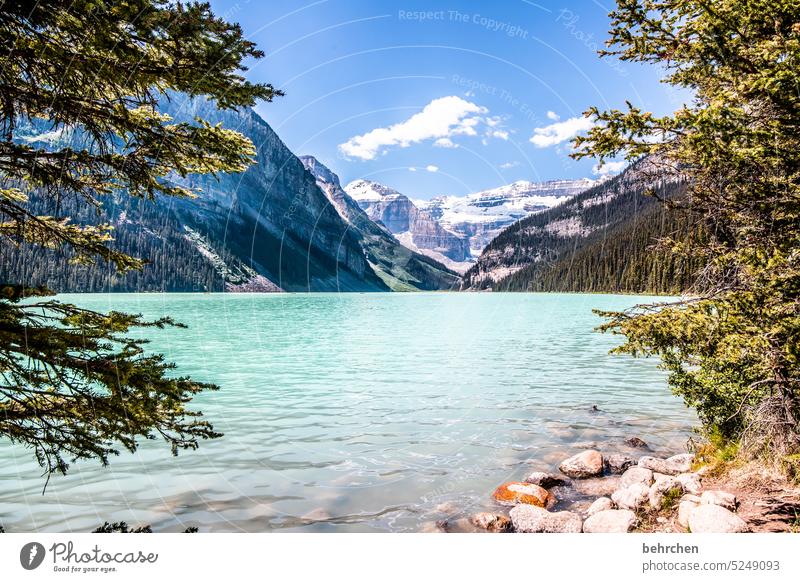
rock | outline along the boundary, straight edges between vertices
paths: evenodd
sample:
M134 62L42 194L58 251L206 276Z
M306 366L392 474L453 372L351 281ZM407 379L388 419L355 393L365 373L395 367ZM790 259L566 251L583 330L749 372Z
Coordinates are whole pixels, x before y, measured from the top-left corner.
M587 450L563 461L558 469L567 476L577 479L582 479L601 475L603 471L603 457L597 450Z
M312 521L325 521L331 519L332 515L324 508L316 508L312 510L301 516L301 519Z
M435 511L440 513L451 514L458 512L460 508L456 504L452 502L444 502L439 504L435 507Z
M676 478L681 484L685 492L692 494L700 494L701 490L702 490L701 479L699 475L695 473L680 473Z
M688 521L689 530L693 533L741 533L751 531L746 522L729 510L718 505L712 504L700 504L689 512Z
M595 441L584 441L586 442L572 443L572 447L580 449L599 449L599 443Z
M732 494L727 492L716 490L703 492L701 496L700 495L701 504L710 504L723 507L731 511L735 511L738 504L736 497Z
M669 465L676 470L678 474L682 473L689 472L696 456L691 453L685 453L672 456L667 459L666 460Z
M515 531L523 533L580 533L582 529L582 518L577 514L569 511L553 512L531 505L518 505L509 512Z
M648 487L654 482L654 476L652 470L637 466L636 467L632 467L625 471L620 480L619 488L626 488L634 484L642 484Z
M646 442L641 439L637 437L630 437L625 439L624 443L628 446L634 448L639 448L648 449L649 447Z
M563 486L569 484L569 480L557 474L542 472L534 472L526 477L525 482L537 485L543 488L548 489L555 486Z
M601 511L590 516L583 524L583 531L586 533L626 533L630 531L635 527L637 520L635 513L629 510L621 509L623 510L609 510Z
M449 519L439 520L436 522L436 526L441 532L448 533L470 533L475 531L473 523L469 520L465 518L460 518L456 519Z
M470 517L470 521L474 526L488 531L497 533L508 532L512 530L512 525L511 520L507 517L487 512L481 512Z
M673 476L686 472L690 469L694 458L693 454L681 454L665 459L648 456L644 456L639 459L638 466L649 469L657 473Z
M604 457L605 468L606 472L613 474L622 474L629 468L635 464L635 462L633 458L627 455L621 454L612 454Z
M528 504L543 507L554 504L556 500L555 497L546 490L538 485L521 482L508 482L498 487L493 494L493 498L502 505L512 506L520 504Z
M621 509L627 509L635 511L640 509L645 506L649 499L649 487L641 483L636 483L626 488L620 489L614 492L611 497L614 503Z
M654 483L658 483L665 480L673 478L673 476L662 473L653 472Z
M664 509L665 501L671 499L670 506L683 492L683 487L679 481L673 477L668 478L657 481L651 486L648 493L649 502L651 508L657 511Z
M666 474L666 460L650 456L644 456L639 459L638 463L638 467L649 469L655 473L661 473Z
M609 496L620 487L620 477L603 477L601 478L594 478L579 480L573 482L573 488L580 494L593 497Z
M688 529L689 525L689 516L694 509L700 505L700 498L693 495L685 495L681 500L678 506L677 521L678 524L685 529Z
M615 506L612 500L608 497L600 497L593 502L589 507L587 511L587 516L591 516L601 511L613 510Z

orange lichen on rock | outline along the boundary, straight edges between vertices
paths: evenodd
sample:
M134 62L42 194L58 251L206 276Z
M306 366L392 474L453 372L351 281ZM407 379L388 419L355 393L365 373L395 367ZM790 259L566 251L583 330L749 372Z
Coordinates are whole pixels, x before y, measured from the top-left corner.
M509 482L501 485L494 491L493 497L499 504L511 506L521 504L528 504L544 508L552 505L555 501L555 497L545 489L537 485L523 482Z

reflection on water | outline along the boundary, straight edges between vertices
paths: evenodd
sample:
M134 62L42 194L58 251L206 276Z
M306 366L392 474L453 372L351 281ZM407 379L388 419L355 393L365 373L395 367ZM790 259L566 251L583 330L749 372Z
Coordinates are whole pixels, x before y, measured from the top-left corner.
M68 477L54 477L42 497L43 477L29 450L0 443L0 521L8 531L88 531L107 520L152 524L156 531L177 531L196 525L203 531L418 531L437 519L493 507L489 495L501 481L523 478L531 470L552 470L564 457L596 442L605 450L624 450L620 442L630 434L646 439L656 451L680 452L695 419L669 391L655 361L607 355L617 339L592 331L598 322L591 309L621 309L644 299L626 296L553 294L438 294L186 295L86 295L62 297L92 308L134 311L154 318L168 313L191 328L156 331L151 345L179 364L178 372L223 386L219 392L200 395L195 402L225 436L174 458L162 443L146 442L137 453L113 458L108 469L87 461L75 465Z

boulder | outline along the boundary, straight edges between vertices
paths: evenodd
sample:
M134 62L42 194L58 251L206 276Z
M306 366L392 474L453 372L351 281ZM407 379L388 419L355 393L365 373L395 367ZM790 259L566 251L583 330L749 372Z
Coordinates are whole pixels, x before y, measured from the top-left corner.
M556 486L563 486L569 484L569 480L557 474L542 472L534 472L527 476L525 480L528 483L534 484L546 489Z
M571 457L562 462L559 468L560 471L571 478L582 479L601 475L603 471L603 457L597 450L588 450Z
M619 488L626 488L634 484L642 484L648 487L653 483L654 479L653 472L649 469L638 466L636 467L632 467L625 471L620 480Z
M621 509L627 509L637 511L646 505L649 499L649 487L641 483L636 483L626 488L617 490L611 497L614 503Z
M658 483L665 480L672 479L673 477L672 475L668 475L663 473L653 472L654 483Z
M577 514L569 511L553 512L531 505L518 505L509 512L515 531L523 533L580 533L582 529L582 518Z
M475 527L496 533L510 532L512 529L512 525L511 521L508 517L487 512L482 512L473 515L470 517L470 521Z
M639 459L638 466L649 469L657 473L673 476L689 471L694 458L693 454L681 454L665 459L648 456L644 456Z
M701 490L702 490L701 479L699 475L695 473L680 473L676 478L681 484L686 493L695 494L700 494Z
M637 437L630 437L625 439L624 443L628 446L634 448L641 448L645 449L649 448L646 442L641 439Z
M689 512L688 519L688 524L689 530L693 533L741 533L750 531L749 527L745 521L735 514L727 509L718 505L710 504L700 504Z
M603 477L601 478L592 478L573 481L573 488L580 494L592 497L609 496L620 487L620 477Z
M710 504L720 506L732 511L736 510L738 503L735 495L727 492L716 490L703 492L701 496L700 495L701 504Z
M612 500L608 497L600 497L593 502L589 507L587 511L587 516L591 516L601 511L614 510L615 506Z
M691 453L681 454L675 455L666 459L666 460L670 467L677 471L677 474L689 472L696 456Z
M635 464L635 460L630 456L622 454L612 454L604 457L605 469L607 473L614 474L622 474L629 468Z
M683 487L677 479L673 477L668 478L657 481L650 487L648 495L650 507L658 512L662 509L666 509L665 504L665 500L670 498L674 501L677 497L683 493Z
M635 527L637 520L635 513L633 511L621 509L623 510L605 510L594 514L587 518L583 525L583 531L586 533L628 533Z
M677 519L678 524L685 529L688 529L689 525L689 516L694 509L700 505L700 498L694 495L684 495L678 506Z
M543 508L556 502L555 497L546 490L538 485L522 482L509 482L503 484L496 489L493 494L493 498L502 505L511 506L522 504L536 505Z

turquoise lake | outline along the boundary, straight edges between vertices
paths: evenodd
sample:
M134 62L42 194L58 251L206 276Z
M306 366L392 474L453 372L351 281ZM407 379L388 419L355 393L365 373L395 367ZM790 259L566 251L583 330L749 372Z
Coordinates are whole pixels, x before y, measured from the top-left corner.
M607 354L620 340L593 330L601 321L591 309L622 309L653 298L581 294L421 293L417 294L156 294L66 295L59 298L90 308L138 312L152 318L169 314L190 328L150 332L151 347L178 364L177 373L220 384L221 391L199 395L194 403L224 436L173 458L163 441L144 442L136 454L123 453L106 468L90 461L74 464L68 476L53 476L43 496L44 477L29 450L0 441L0 522L7 531L90 531L107 520L152 525L155 531L180 531L192 525L204 531L422 531L438 520L493 508L491 493L500 482L523 479L532 470L552 470L567 456L595 443L603 450L628 452L621 443L626 436L640 436L658 453L682 453L697 419L670 391L656 361Z

